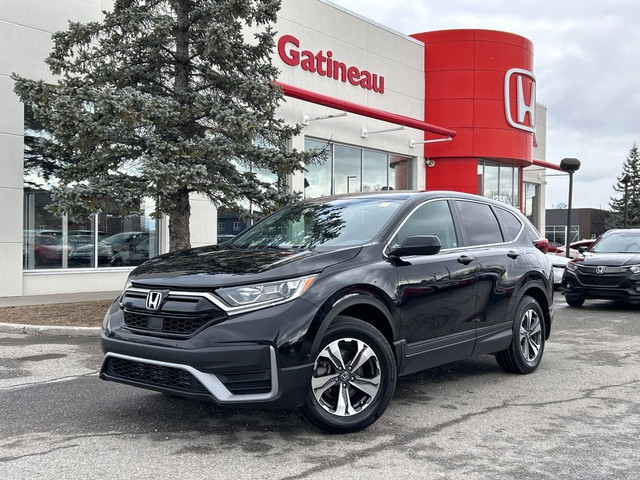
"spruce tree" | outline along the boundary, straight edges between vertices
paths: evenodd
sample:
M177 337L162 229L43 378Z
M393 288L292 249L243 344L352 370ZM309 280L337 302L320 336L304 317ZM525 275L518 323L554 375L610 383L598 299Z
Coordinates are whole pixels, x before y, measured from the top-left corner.
M284 191L285 177L317 159L317 152L287 151L288 140L299 133L300 125L290 126L274 116L283 94L273 83L278 73L271 61L275 34L272 28L281 4L276 0L115 0L112 12L104 12L104 21L84 24L70 22L68 30L53 34L53 49L46 61L58 83L50 84L13 75L17 95L30 107L43 130L38 158L39 166L58 181L52 192L54 210L76 216L97 212L103 204L115 202L123 215L138 213L143 197L157 199L156 214L169 214L170 251L190 246L189 216L189 193L202 193L218 206L238 211L248 199L264 211L291 200L292 193ZM255 168L276 172L278 179L275 185L262 182L247 167L250 163Z
M640 152L636 143L634 143L627 156L623 164L622 172L613 188L620 195L615 197L611 197L610 204L611 214L607 222L607 228L622 228L624 224L625 196L625 185L621 180L627 175L629 175L629 181L626 187L627 191L627 228L640 228Z

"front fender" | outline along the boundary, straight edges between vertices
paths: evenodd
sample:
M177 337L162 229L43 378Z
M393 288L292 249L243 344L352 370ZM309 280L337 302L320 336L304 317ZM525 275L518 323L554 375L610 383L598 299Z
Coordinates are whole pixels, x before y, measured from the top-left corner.
M336 317L343 314L356 317L376 327L387 339L392 347L394 342L398 337L396 326L391 313L385 304L379 299L374 296L371 292L361 291L357 292L344 292L342 295L327 302L322 310L327 311L318 328L310 352L310 360L313 361L316 357L320 350L320 344L328 328ZM375 316L368 316L368 318L363 318L357 314L359 312L366 312L370 313L375 312Z

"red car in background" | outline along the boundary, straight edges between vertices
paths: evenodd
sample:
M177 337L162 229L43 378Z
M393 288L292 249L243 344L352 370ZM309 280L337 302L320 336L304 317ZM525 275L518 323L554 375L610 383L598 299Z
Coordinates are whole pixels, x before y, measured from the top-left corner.
M69 254L73 249L73 247L69 245L63 246L62 238L58 236L48 235L36 235L30 239L33 246L34 257L36 266L37 265L60 263L62 259L62 254L65 249Z
M580 253L579 249L584 246L587 250L595 241L595 239L584 239L570 243L570 252L569 257L573 258L577 257ZM565 256L566 251L565 246L558 246L555 251L557 255Z
M555 253L559 247L563 247L562 246L560 243L556 242L549 242L548 248L547 249L547 253Z

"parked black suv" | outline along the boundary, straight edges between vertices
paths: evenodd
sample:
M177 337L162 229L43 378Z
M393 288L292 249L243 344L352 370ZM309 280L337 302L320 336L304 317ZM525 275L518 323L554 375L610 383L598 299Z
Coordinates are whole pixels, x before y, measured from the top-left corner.
M562 281L562 292L565 296L566 301L570 306L579 307L583 305L586 299L605 299L626 301L630 303L640 303L640 229L628 229L626 230L609 230L587 249L580 249L582 254L567 264Z
M127 286L106 315L101 340L105 356L100 378L187 397L210 400L222 405L299 406L309 423L331 432L346 432L364 429L382 415L393 394L396 377L475 355L494 353L500 366L508 372L531 373L539 366L552 323L552 269L549 259L534 246L541 237L519 211L483 197L450 192L388 192L314 199L281 209L226 244L167 254L150 260L132 271Z

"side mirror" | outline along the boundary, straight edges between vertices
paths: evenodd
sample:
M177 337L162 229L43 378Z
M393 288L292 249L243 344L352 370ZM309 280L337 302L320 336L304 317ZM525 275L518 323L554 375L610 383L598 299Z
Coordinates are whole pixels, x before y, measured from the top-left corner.
M578 251L581 255L582 254L589 249L587 248L589 247L584 246L580 246L582 247L579 247Z
M398 257L416 255L435 255L440 251L441 247L440 239L436 236L424 235L408 236L401 246L396 246L389 251L390 256Z

